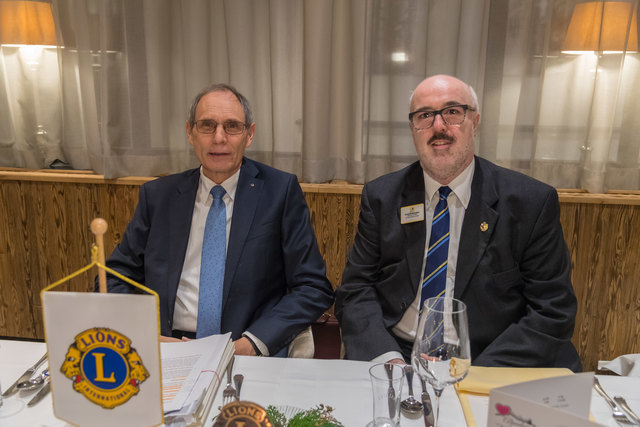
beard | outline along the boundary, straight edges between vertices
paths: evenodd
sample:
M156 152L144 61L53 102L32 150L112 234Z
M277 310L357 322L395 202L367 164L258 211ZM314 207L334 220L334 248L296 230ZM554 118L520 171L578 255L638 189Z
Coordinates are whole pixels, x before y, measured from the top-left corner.
M438 151L434 154L431 150L421 153L420 158L421 165L427 174L443 185L447 185L463 171L470 163L473 159L474 149L474 145L473 141L463 146L458 145L462 142L456 140L456 138L446 135L434 135L426 145L431 145L432 140L447 140L453 142L446 150Z

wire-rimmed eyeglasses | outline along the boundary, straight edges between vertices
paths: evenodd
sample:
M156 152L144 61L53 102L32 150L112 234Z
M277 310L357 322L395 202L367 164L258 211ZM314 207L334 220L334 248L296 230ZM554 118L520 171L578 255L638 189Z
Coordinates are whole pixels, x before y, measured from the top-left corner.
M463 123L465 119L467 110L474 111L476 110L468 105L451 105L439 110L432 110L422 109L409 113L409 119L413 127L417 130L427 129L433 126L436 116L440 115L445 124L450 125L459 125Z
M239 121L233 120L227 120L221 124L226 134L231 135L237 135L242 133L248 126L244 123ZM218 124L215 120L209 119L203 119L195 121L195 125L197 129L200 133L207 134L211 134L215 133L217 128Z

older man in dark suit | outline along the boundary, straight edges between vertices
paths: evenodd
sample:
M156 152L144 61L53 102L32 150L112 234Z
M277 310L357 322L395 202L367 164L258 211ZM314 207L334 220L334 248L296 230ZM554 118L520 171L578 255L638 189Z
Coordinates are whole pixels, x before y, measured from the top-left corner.
M156 291L160 298L161 333L167 340L198 337L231 331L237 355L287 355L287 345L333 303L333 289L326 276L324 262L319 252L306 203L296 177L244 157L244 151L252 142L256 130L248 100L232 87L218 84L204 89L195 98L186 125L188 139L201 163L199 168L157 179L142 186L136 211L120 243L107 261L108 266ZM134 292L133 288L116 277L108 275L108 292Z
M410 125L419 162L370 182L363 189L358 230L337 295L335 311L340 321L347 357L351 359L402 362L408 360L416 330L422 294L430 293L458 298L467 304L473 364L485 366L554 366L580 370L581 362L570 340L573 332L577 304L570 279L570 260L559 219L559 203L555 189L529 177L497 166L474 155L474 140L480 116L475 91L465 83L451 76L439 75L425 79L415 90L411 99ZM442 198L448 218L448 232L441 241L447 242L448 248L438 269L428 273L430 237L434 212ZM432 289L439 279L441 288Z

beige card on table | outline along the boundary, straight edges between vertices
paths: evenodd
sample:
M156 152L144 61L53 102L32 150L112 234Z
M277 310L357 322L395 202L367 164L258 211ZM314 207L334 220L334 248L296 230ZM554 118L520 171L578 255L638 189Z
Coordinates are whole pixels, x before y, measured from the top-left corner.
M86 293L44 291L42 295L46 340L48 352L54 414L59 418L79 426L152 426L163 424L158 309L157 295Z
M600 426L589 420L590 404L594 373L584 373L574 375L555 377L519 383L492 389L490 393L487 427L521 426L556 427L564 426L583 427Z

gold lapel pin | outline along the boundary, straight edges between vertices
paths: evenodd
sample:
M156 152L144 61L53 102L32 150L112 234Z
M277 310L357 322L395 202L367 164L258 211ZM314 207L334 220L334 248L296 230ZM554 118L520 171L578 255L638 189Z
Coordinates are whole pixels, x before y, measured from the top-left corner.
M488 225L487 223L483 221L480 225L480 229L482 232L486 232L488 229Z

